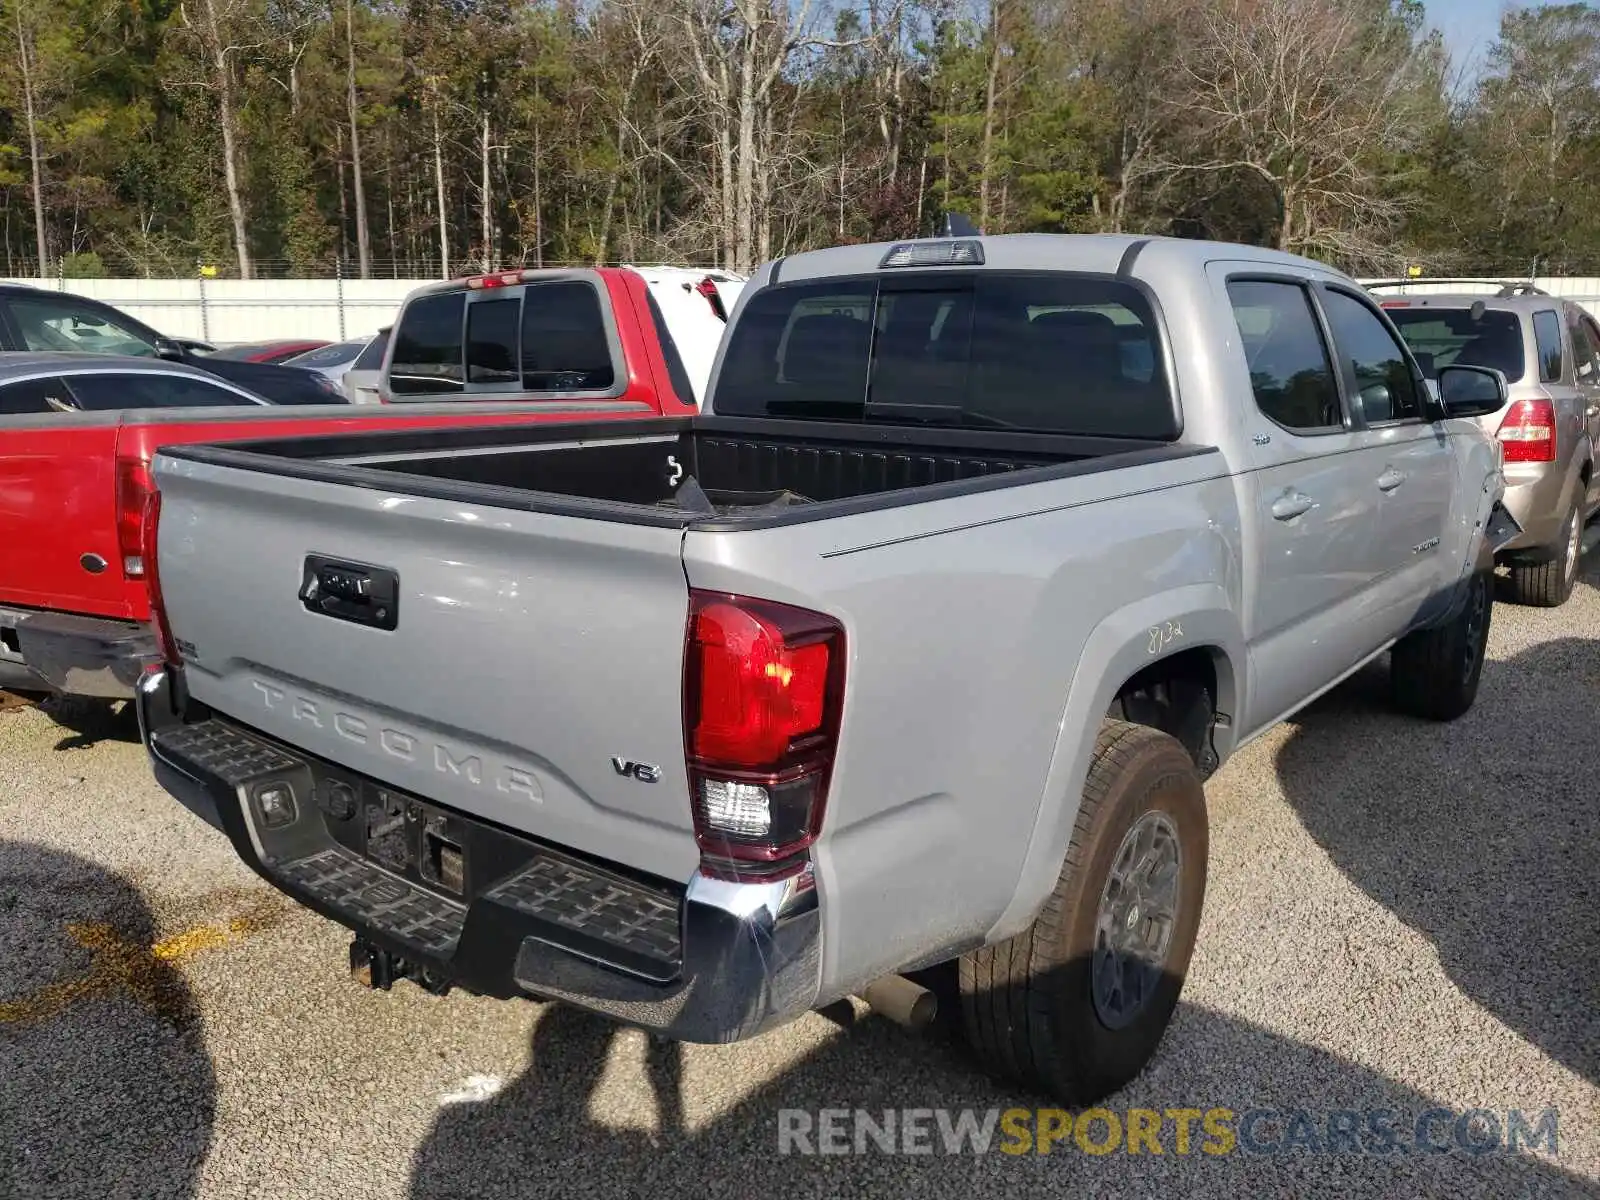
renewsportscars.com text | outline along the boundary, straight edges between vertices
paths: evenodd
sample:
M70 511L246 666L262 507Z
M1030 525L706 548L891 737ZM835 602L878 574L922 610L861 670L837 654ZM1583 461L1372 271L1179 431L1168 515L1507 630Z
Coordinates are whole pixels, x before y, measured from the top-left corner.
M1096 1107L1076 1113L1058 1109L949 1109L915 1108L870 1111L861 1109L779 1110L778 1153L807 1155L894 1154L982 1154L997 1151L1013 1155L1062 1153L1179 1155L1286 1154L1323 1155L1495 1154L1540 1150L1558 1154L1558 1110L1549 1108L1540 1111L1436 1108L1410 1113L1387 1109L1351 1110L1195 1108L1114 1110Z

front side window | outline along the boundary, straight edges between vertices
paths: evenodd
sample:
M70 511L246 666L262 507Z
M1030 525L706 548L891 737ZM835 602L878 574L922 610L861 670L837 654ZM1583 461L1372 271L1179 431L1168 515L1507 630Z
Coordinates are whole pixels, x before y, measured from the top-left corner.
M1540 380L1544 382L1558 381L1562 376L1564 367L1560 320L1555 312L1546 310L1534 313L1533 325L1539 362ZM1580 327L1574 327L1574 342L1579 345Z
M465 293L455 292L421 297L406 306L394 335L395 343L389 371L389 388L396 394L458 393L463 390L463 316Z
M130 321L119 320L118 315L100 308L74 302L71 298L11 296L8 304L25 349L31 351L69 351L153 357L157 354L154 336Z
M1171 441L1179 432L1178 414L1159 354L1160 339L1153 311L1141 291L1122 281L1090 275L986 273L891 276L772 287L751 298L730 333L713 405L718 412L771 417L847 418Z
M1374 424L1400 420L1421 419L1422 406L1415 379L1401 343L1391 334L1373 308L1347 293L1324 288L1322 294L1324 307L1335 344L1341 357L1352 369L1365 420Z
M89 411L101 411L125 409L247 406L252 402L233 391L198 378L152 372L108 372L70 376L69 385L79 408Z
M1302 434L1324 433L1343 429L1343 413L1332 364L1305 287L1291 282L1236 280L1228 282L1227 289L1246 360L1256 405L1263 415L1285 429Z
M1517 313L1467 307L1451 308L1427 306L1389 308L1388 315L1399 330L1426 377L1435 380L1439 369L1452 365L1469 365L1499 369L1509 384L1521 379L1525 370L1522 328Z

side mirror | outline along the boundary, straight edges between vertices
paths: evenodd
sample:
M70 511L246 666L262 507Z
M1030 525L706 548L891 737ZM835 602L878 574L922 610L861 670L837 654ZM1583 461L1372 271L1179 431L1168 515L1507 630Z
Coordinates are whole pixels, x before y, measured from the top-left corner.
M158 336L155 343L156 356L162 359L181 362L185 360L186 355L185 346L170 337Z
M1486 367L1453 365L1440 369L1438 376L1439 397L1447 417L1453 418L1485 416L1496 412L1506 404L1508 397L1504 375L1498 370Z

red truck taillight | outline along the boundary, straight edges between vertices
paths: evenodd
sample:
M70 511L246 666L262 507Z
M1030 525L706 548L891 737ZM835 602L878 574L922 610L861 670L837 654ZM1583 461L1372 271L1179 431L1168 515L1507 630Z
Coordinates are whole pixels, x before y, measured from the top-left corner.
M142 579L146 573L146 557L144 549L144 517L147 499L156 494L148 465L141 460L119 459L116 465L116 516L119 550L123 574L127 579Z
M1534 463L1555 461L1556 455L1556 424L1553 403L1547 399L1530 399L1513 402L1497 432L1497 437L1502 446L1505 463Z
M152 486L145 499L141 513L141 530L140 545L145 567L144 574L149 592L152 625L155 632L159 653L165 663L176 666L181 660L167 618L159 580L157 534L161 504L160 493Z
M843 626L830 616L797 607L734 595L691 590L684 683L686 752L695 830L707 870L720 874L781 873L819 834L837 745L844 689L845 643Z

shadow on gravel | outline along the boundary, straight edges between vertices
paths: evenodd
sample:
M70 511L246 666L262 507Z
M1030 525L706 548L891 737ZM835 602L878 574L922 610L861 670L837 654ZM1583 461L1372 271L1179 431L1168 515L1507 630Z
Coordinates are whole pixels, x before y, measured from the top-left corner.
M98 1197L184 1198L196 1195L199 1171L211 1139L216 1104L214 1070L203 1045L193 1000L181 973L148 950L156 940L155 922L136 889L125 880L75 856L29 843L0 841L0 1196L32 1199Z
M54 695L42 699L38 707L70 733L57 742L55 750L68 751L90 748L103 741L139 742L140 738L136 709L131 702L121 702L74 696Z
M1354 883L1435 944L1446 973L1464 994L1560 1063L1591 1082L1600 1083L1600 806L1596 803L1594 754L1600 686L1600 641L1568 638L1539 644L1506 661L1488 660L1474 709L1451 725L1434 725L1397 716L1387 706L1387 669L1371 667L1294 719L1297 729L1279 752L1277 767L1283 789L1309 832Z
M1545 1161L1501 1151L1472 1156L1462 1151L1317 1154L1302 1148L1285 1149L1289 1112L1307 1109L1314 1138L1328 1110L1392 1110L1397 1144L1409 1144L1418 1117L1436 1107L1433 1100L1334 1056L1204 1009L1182 1005L1157 1060L1135 1084L1107 1102L1111 1111L1231 1108L1239 1139L1229 1154L1204 1154L1202 1126L1196 1125L1188 1154L1179 1154L1172 1123L1163 1130L1164 1154L1128 1154L1124 1141L1104 1156L1085 1154L1070 1137L1045 1155L1003 1153L1000 1127L987 1153L949 1153L930 1119L931 1154L886 1153L867 1141L864 1153L818 1156L778 1153L783 1110L861 1109L881 1120L884 1109L1004 1110L1041 1104L978 1073L965 1052L945 1039L915 1037L874 1016L836 1035L810 1057L751 1090L748 1079L762 1074L760 1042L732 1047L683 1047L651 1041L644 1049L644 1075L655 1092L656 1132L612 1128L590 1111L601 1076L639 1055L643 1038L573 1009L548 1005L534 1029L529 1070L488 1101L445 1107L412 1162L412 1200L486 1196L572 1196L816 1197L1213 1195L1600 1196L1590 1183ZM727 1097L724 1111L685 1118L683 1088L687 1075L695 1080L694 1095ZM1429 1134L1434 1143L1454 1144L1450 1116ZM1247 1111L1271 1109L1279 1115L1247 1123ZM1107 1127L1096 1124L1095 1141L1104 1142Z

